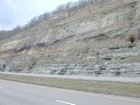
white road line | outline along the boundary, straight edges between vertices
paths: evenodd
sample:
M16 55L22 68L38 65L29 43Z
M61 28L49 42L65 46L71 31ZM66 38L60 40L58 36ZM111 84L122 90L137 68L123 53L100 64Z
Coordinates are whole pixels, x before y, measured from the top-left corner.
M59 100L54 100L57 102L70 105L77 105L72 103L71 103Z
M3 86L0 86L0 88L3 88Z

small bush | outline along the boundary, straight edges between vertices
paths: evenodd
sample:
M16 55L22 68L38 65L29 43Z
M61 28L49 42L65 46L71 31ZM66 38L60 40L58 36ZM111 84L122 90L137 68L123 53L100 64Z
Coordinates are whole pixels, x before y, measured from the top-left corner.
M128 39L128 41L131 41L131 43L134 43L135 39L134 35L130 35Z

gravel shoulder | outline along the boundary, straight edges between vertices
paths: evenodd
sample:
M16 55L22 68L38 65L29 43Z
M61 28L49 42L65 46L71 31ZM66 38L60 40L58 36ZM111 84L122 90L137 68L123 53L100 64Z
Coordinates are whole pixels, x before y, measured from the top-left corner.
M13 81L26 83L33 84L41 85L46 86L61 88L76 90L83 91L99 93L109 94L116 95L124 96L135 97L140 98L140 83L130 82L111 81L103 80L96 80L84 79L85 78L83 75L83 79L78 79L78 76L76 80L76 75L74 79L69 78L65 78L55 77L48 76L48 77L37 75L38 74L32 75L31 74L27 75L24 74L20 75L20 74L0 73L0 79L8 80ZM140 78L136 78L137 80Z

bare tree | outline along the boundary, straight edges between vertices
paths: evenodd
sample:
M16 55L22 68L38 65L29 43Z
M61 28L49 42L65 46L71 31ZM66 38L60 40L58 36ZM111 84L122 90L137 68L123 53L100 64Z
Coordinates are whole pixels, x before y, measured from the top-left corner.
M51 19L52 15L53 15L60 14L58 13L64 12L68 13L68 16L70 16L71 12L75 11L88 5L94 3L92 2L97 2L98 0L80 0L77 2L68 2L67 4L63 4L58 6L57 7L56 9L48 13L49 12L46 12L43 14L37 17L32 18L27 24L24 25L26 26L20 27L19 25L14 28L13 30L7 31L4 30L0 31L0 40L2 40L10 37L22 31L28 30L29 29L35 26L43 21L48 21L49 26L51 26L60 21L64 19L65 19L65 15L61 14L60 15L60 16L58 15L56 19L54 20ZM101 1L102 1L104 0L99 0Z

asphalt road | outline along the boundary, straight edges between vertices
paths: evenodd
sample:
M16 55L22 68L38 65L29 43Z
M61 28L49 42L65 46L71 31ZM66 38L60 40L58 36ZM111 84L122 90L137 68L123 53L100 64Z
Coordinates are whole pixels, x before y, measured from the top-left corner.
M140 105L140 99L138 98L123 97L110 95L100 94L91 93L87 92L76 91L63 89L54 88L43 86L34 85L22 83L15 82L3 80L0 80L0 105Z
M90 76L86 76L74 75L76 76L72 75L51 75L41 74L37 74L23 73L14 73L4 72L0 72L2 74L9 74L13 75L11 74L18 75L28 76L43 77L56 78L69 79L84 80L100 81L107 81L120 82L124 82L129 83L127 82L132 83L140 83L140 78L132 78L118 77L98 77Z

